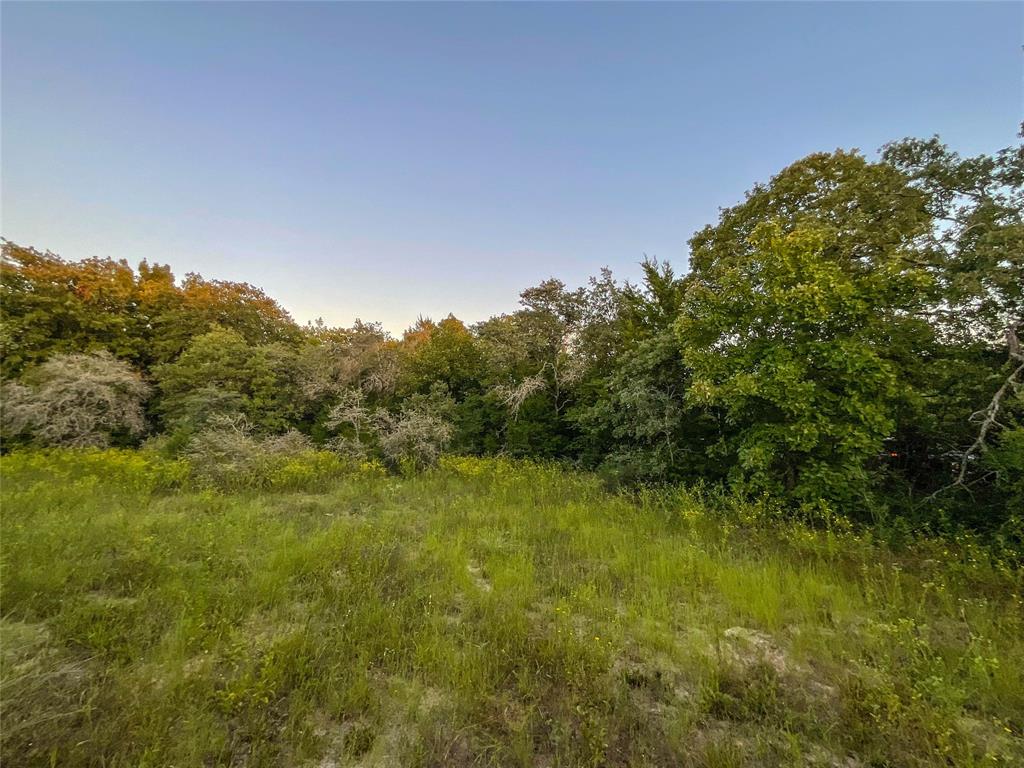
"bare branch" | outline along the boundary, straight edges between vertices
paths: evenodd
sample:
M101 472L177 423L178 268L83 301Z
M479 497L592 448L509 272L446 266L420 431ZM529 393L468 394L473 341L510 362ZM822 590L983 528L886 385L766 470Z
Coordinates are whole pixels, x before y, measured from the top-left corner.
M970 418L971 423L979 422L980 426L975 440L961 454L957 476L954 482L937 490L924 499L921 504L926 503L946 491L959 487L965 488L972 483L967 481L967 474L972 457L988 450L989 436L993 429L1003 426L997 419L1004 405L1004 400L1012 393L1016 393L1024 384L1024 351L1020 342L1019 333L1024 326L1024 318L1008 325L1006 332L1009 360L1018 362L1017 367L1008 375L985 408L972 414Z
M508 408L514 420L518 417L519 410L527 399L532 395L544 389L547 384L542 374L543 368L537 374L527 377L517 385L498 385L492 390L499 398L503 405Z

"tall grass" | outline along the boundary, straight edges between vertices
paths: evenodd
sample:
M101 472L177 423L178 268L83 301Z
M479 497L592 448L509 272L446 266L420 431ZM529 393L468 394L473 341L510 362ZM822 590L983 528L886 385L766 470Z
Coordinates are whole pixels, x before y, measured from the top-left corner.
M772 519L769 507L674 492L611 496L593 478L539 465L498 460L446 459L436 471L397 480L372 467L291 468L277 488L229 493L191 487L188 466L142 454L108 452L19 454L2 458L2 758L4 766L395 765L828 765L967 766L1024 764L1024 581L1020 571L971 540L922 541L899 552L839 525L818 529Z

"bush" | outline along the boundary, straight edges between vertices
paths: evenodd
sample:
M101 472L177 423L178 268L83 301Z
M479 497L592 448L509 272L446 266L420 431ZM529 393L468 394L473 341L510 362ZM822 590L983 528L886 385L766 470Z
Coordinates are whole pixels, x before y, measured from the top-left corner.
M262 437L254 434L245 417L215 416L204 429L197 433L185 447L184 454L192 468L192 475L197 485L224 490L305 488L321 484L345 470L345 463L334 454L314 449L308 438L293 430L280 435Z
M431 413L421 410L409 409L395 415L385 412L379 412L377 423L381 453L390 463L406 471L416 471L435 465L451 440L453 431L450 423Z
M347 457L359 459L365 458L374 448L391 467L407 471L415 471L434 466L451 441L454 431L450 421L444 416L451 410L452 402L446 394L433 393L429 396L414 396L400 412L393 413L381 408L371 410L366 404L365 395L361 390L351 389L341 393L338 404L330 411L326 425L330 429L344 429L346 433L336 437L331 443L335 451Z
M4 391L3 429L5 437L26 437L29 442L41 446L82 447L105 447L113 443L133 442L146 431L143 405L151 389L130 366L105 352L91 354L69 354L57 355L25 375L20 383L7 384Z

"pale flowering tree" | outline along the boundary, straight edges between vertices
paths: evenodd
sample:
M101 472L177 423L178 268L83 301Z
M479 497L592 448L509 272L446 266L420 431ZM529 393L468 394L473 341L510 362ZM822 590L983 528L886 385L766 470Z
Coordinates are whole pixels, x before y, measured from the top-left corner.
M404 468L419 469L434 465L450 443L454 432L449 416L454 404L446 393L433 392L429 395L413 396L398 413L382 408L371 409L367 404L365 393L360 389L351 389L340 393L338 403L331 409L325 424L331 430L345 430L333 440L334 449L347 456L364 458L374 449L392 465Z
M105 447L118 437L136 439L147 430L143 406L151 388L129 365L104 352L92 354L64 354L53 357L25 375L21 382L5 387L3 409L4 432L9 436L23 436L39 446Z
M322 324L312 326L309 332L315 343L307 345L299 351L296 367L299 390L303 398L310 404L329 403L350 389L359 388L369 393L388 394L394 390L399 371L395 343L379 325L357 321L352 328L328 328Z
M398 467L417 470L432 466L436 463L452 439L453 433L452 425L442 417L427 410L415 408L407 408L396 414L381 410L377 412L376 427L381 452L386 459Z
M559 280L551 279L521 293L522 310L493 319L479 325L477 331L492 367L509 371L509 381L492 387L492 393L515 420L523 404L536 393L549 392L556 416L560 414L573 397L574 388L592 371L607 362L613 353L617 340L617 322L620 291L606 268L585 287L570 290Z
M331 430L345 429L352 434L339 435L332 442L335 450L347 456L362 458L367 454L367 442L375 436L375 423L374 412L367 406L365 393L362 389L352 388L344 390L338 394L338 401L328 413L325 426Z
M201 485L226 489L253 488L264 487L273 482L273 475L293 459L301 459L315 449L307 437L292 429L277 435L260 435L243 414L219 414L210 418L204 427L190 438L183 451L184 457L189 460L193 479Z

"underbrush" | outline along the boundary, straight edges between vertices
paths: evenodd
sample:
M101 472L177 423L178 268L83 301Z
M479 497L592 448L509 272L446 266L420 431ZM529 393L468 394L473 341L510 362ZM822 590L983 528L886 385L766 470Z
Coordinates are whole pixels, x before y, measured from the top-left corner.
M329 451L317 450L301 442L289 445L286 436L264 444L255 441L244 445L202 444L184 456L169 456L156 449L139 451L124 449L56 449L14 452L2 458L5 477L17 478L20 483L31 480L48 485L55 483L88 487L101 483L106 488L118 491L146 493L211 490L221 492L322 490L342 478L353 475L377 477L387 474L384 467L376 461L347 459Z
M374 765L1013 766L1024 762L1024 578L1013 560L969 537L914 541L896 549L837 518L804 522L783 519L772 505L682 490L609 495L596 478L530 462L448 457L433 471L404 477L388 476L380 466L301 449L262 471L258 483L211 479L210 469L150 452L104 451L17 453L2 458L2 763L13 766Z

